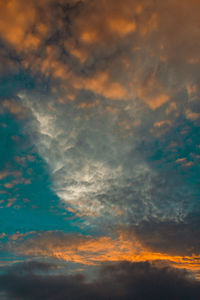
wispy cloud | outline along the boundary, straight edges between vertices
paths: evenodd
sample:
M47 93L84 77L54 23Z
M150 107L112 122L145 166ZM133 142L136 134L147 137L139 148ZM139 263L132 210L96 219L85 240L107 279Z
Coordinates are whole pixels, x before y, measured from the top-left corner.
M48 259L49 258L57 259L59 261L66 261L70 263L92 266L98 266L110 262L118 262L122 261L137 262L150 262L158 266L165 266L169 265L179 269L186 269L194 275L198 277L200 270L200 258L199 254L187 253L187 249L185 247L185 253L174 253L168 249L168 245L165 245L166 249L164 249L164 242L160 236L159 238L149 241L145 239L145 233L138 235L140 239L137 239L136 235L132 232L120 231L112 237L108 236L93 237L88 235L74 234L70 234L56 231L54 232L35 232L24 235L14 235L8 236L8 240L7 244L4 244L3 249L7 249L8 253L14 253L19 256L20 255L24 257L41 259L44 258ZM157 242L162 242L163 248L160 252L158 247L153 250L152 245ZM169 247L173 247L174 241L170 241L173 243ZM176 243L174 246L176 249Z

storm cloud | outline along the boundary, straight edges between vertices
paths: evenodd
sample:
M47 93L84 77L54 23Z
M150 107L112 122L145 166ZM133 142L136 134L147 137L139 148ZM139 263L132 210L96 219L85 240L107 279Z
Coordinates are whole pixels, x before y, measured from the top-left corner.
M0 290L5 293L4 299L32 299L47 299L51 300L76 299L109 299L113 300L122 299L160 299L164 298L169 299L198 299L200 292L200 282L194 281L183 271L173 270L169 268L157 268L147 263L138 263L132 264L123 262L115 265L109 265L102 268L94 281L89 281L82 275L63 276L50 274L40 275L34 272L29 272L25 275L21 274L16 270L10 271L0 276Z

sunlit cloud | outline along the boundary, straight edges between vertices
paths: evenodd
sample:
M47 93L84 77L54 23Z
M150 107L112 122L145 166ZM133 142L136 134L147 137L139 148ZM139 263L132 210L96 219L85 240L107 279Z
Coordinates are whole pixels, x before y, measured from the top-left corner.
M198 275L200 271L200 256L195 254L187 255L182 255L170 254L166 252L153 252L150 248L146 248L133 234L127 236L127 233L119 232L116 238L108 237L110 236L97 237L95 238L90 236L78 235L73 235L56 232L48 232L44 233L31 233L26 240L23 240L21 235L10 236L9 239L8 249L14 250L16 254L24 255L28 257L35 257L39 258L44 257L55 258L59 260L90 266L97 266L103 263L124 261L135 262L143 262L148 261L159 266L169 265L176 268L185 269Z

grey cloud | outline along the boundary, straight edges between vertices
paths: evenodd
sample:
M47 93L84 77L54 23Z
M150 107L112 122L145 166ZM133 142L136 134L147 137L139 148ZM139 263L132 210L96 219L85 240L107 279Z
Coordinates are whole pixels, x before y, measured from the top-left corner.
M172 255L199 255L200 251L199 234L199 223L200 221L198 215L193 212L186 217L184 221L180 222L161 222L153 220L144 222L132 229L135 235L141 242L144 246L153 251L158 251L165 252Z
M48 107L45 103L41 104L34 100L34 96L29 97L25 95L20 98L31 111L36 120L33 124L33 129L38 133L35 142L40 155L45 159L49 166L53 183L53 189L61 200L65 202L67 206L72 207L77 213L91 217L89 222L90 224L101 223L103 217L105 226L110 223L117 223L123 220L126 223L134 222L136 224L153 216L153 217L164 220L184 218L187 214L191 206L187 199L189 191L182 190L182 184L167 177L167 173L161 178L159 173L147 163L137 149L136 150L140 136L136 133L123 143L121 138L115 133L115 129L120 119L120 114L110 119L102 118L101 114L97 113L89 119L85 118L84 111L81 115L74 110L73 104L65 110L55 104L54 100L48 100L52 107L48 113ZM184 202L185 207L182 212L182 216L180 216L180 208L181 210ZM118 209L120 212L121 216L116 213ZM100 217L99 221L96 217Z
M6 300L11 299L13 300L18 299L47 299L51 300L76 299L104 299L108 298L112 300L125 299L145 300L146 299L160 299L164 298L178 300L188 299L197 300L200 294L200 289L199 282L194 280L188 276L188 274L182 271L168 268L157 268L147 263L138 263L132 264L124 262L118 264L106 266L102 268L96 280L89 283L84 275L64 276L47 275L43 276L29 273L25 277L14 270L10 273L0 274L0 289L4 294Z

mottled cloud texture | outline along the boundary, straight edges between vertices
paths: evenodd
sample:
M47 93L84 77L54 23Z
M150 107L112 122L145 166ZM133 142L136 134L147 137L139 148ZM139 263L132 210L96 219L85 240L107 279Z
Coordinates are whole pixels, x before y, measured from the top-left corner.
M5 299L109 299L180 299L198 299L199 285L193 278L199 279L200 269L199 219L200 207L199 174L200 146L199 133L200 107L199 103L200 57L200 1L112 0L42 0L12 0L6 1L0 0L0 133L1 137L0 194L1 223L5 224L0 235L2 262L2 283L0 288ZM40 259L39 270L44 262L56 266L60 263L78 264L80 269L89 268L88 274L102 264L111 262L117 265L103 269L98 278L89 283L84 275L80 277L59 274L55 276L51 268L44 277L29 270L25 282L13 263ZM175 269L186 269L189 275ZM129 261L129 263L116 264L121 261ZM16 287L21 279L21 288ZM119 291L115 289L120 282Z
M8 299L25 299L29 296L29 299L50 299L54 300L73 299L104 299L108 298L113 300L122 299L153 299L161 299L165 297L168 299L198 299L199 291L200 287L199 282L192 281L189 277L187 273L167 268L156 268L147 263L138 263L132 264L125 262L119 264L106 266L101 269L96 279L92 282L88 281L84 276L78 275L58 275L48 274L48 266L43 265L36 262L24 265L20 265L14 269L10 269L4 274L0 276L1 279L0 288L3 292L8 292ZM40 273L47 271L46 277ZM17 273L21 271L20 275Z

